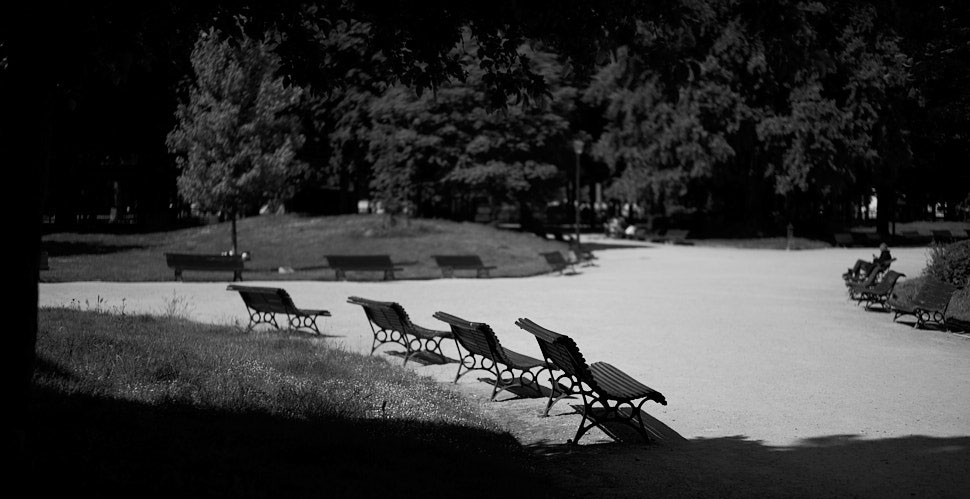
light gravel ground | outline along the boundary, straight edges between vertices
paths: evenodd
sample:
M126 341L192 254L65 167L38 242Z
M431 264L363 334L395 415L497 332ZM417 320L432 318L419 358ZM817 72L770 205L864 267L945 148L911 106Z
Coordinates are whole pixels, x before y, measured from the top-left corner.
M513 325L520 316L574 338L588 361L607 361L664 394L670 405L646 404L645 409L675 435L695 443L691 449L662 457L671 474L695 464L713 468L712 456L748 486L754 478L744 474L766 464L728 444L779 452L839 447L843 467L865 471L894 456L910 460L872 476L872 488L845 477L841 486L820 494L818 489L804 495L892 493L910 497L910 490L894 485L926 482L915 495L946 496L966 484L970 460L970 337L953 333L919 330L892 321L889 314L867 311L848 300L840 275L858 258L870 258L875 249L859 248L792 251L758 250L642 244L638 247L598 251L595 266L580 267L575 275L552 274L528 278L374 282L249 282L285 287L300 307L329 309L334 316L322 322L327 342L368 353L372 336L361 308L345 301L351 295L400 302L418 325L445 329L444 324L430 317L439 309L469 320L490 323L506 348L539 357L535 338ZM40 283L40 306L78 305L136 312L163 313L170 308L202 322L246 324L247 316L237 293L226 291L226 283ZM557 405L552 418L535 417L544 403L530 398L487 403L488 387L468 374L456 387L507 423L522 443L537 449L571 439L578 421L565 404ZM926 248L897 248L893 268L909 276L918 276L926 261ZM681 495L739 495L722 488L713 491L676 481L666 490ZM419 372L450 383L456 367L452 365L413 367ZM614 462L602 474L620 496L645 491L643 483L625 490L610 479L624 467ZM920 453L933 456L934 469L906 478L903 472L918 464ZM810 466L793 457L795 467L807 470L804 479L833 474L832 470ZM593 456L607 437L592 431L582 440ZM863 445L867 449L889 442L898 442L896 450L852 453ZM797 495L789 482L784 490L764 489L767 494ZM763 470L758 476L770 487L775 471ZM965 472L951 477L950 463ZM453 343L445 352L456 357Z

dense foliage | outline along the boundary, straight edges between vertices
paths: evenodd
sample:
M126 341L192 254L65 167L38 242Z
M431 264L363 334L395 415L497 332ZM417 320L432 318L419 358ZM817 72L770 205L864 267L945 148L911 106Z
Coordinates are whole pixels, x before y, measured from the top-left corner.
M946 245L939 245L932 248L927 266L923 271L923 275L961 287L970 286L970 240Z
M230 40L212 28L200 37L192 53L194 79L187 102L180 105L176 111L177 125L167 138L179 169L178 186L181 197L203 210L225 212L231 220L265 203L285 201L295 191L293 180L299 177L305 164L295 158L304 141L294 109L299 104L302 89L288 85L278 75L279 57L273 53L271 43L243 36L238 40ZM233 251L237 247L233 232Z

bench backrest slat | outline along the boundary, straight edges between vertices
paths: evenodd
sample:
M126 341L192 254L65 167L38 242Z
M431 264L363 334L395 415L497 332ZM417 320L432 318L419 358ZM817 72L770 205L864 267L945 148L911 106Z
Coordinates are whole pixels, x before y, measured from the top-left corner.
M290 296L283 288L247 286L239 286L231 285L227 289L239 292L247 307L260 312L281 313L290 314L296 311L297 309Z
M959 289L954 285L931 278L928 278L923 284L917 292L913 299L914 304L919 307L932 311L942 311L946 309L953 294Z
M443 312L437 312L432 316L449 324L456 339L465 349L472 353L506 365L510 364L500 344L496 335L489 325L482 323L474 323Z
M381 329L389 331L396 331L406 333L410 330L411 322L406 312L401 305L395 302L385 302L367 299L354 296L348 297L348 302L362 306L368 318Z
M567 336L544 328L527 319L521 318L516 321L516 325L534 335L537 339L541 350L545 358L560 368L566 373L587 384L595 391L597 387L588 364L574 341Z
M869 291L870 293L879 294L887 294L893 289L898 279L905 275L891 270L885 273L882 280L873 286Z

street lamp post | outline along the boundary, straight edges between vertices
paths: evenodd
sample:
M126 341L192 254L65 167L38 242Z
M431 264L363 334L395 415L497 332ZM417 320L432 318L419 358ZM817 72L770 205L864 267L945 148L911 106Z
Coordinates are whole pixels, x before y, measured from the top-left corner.
M576 258L579 259L581 254L580 245L580 157L583 151L584 143L582 139L575 139L572 144L576 159L575 174L574 218L575 224L575 244Z

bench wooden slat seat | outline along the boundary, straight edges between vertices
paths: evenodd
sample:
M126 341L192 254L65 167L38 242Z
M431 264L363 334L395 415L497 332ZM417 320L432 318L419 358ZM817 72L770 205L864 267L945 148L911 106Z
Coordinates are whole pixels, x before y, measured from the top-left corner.
M539 254L544 257L547 263L552 267L553 271L557 271L561 274L565 273L566 268L571 268L574 273L575 269L574 263L568 260L558 251L554 251L552 252L544 252Z
M376 271L383 272L383 280L391 280L395 279L395 272L404 270L394 265L389 255L379 254L374 254L370 255L325 255L329 267L335 270L335 277L338 281L346 279L346 271Z
M495 266L486 266L478 255L470 254L465 255L432 255L441 271L443 277L454 277L455 270L472 270L476 271L476 277L489 277L490 270L495 269Z
M229 285L226 290L238 292L243 300L249 314L250 320L247 330L252 330L257 324L268 324L280 329L275 315L280 314L287 316L289 329L307 329L321 335L321 333L316 322L317 317L331 317L330 311L319 309L308 309L297 307L286 290L282 288L234 285Z
M484 323L471 322L447 313L439 311L435 313L434 317L450 325L460 356L459 367L454 381L456 384L460 377L474 370L484 370L495 376L492 393L490 399L494 401L499 390L508 390L517 387L528 387L541 396L544 392L537 379L543 371L552 371L558 369L548 362L504 348L490 326ZM550 401L554 402L557 394L554 386L550 392ZM548 403L544 415L547 415L552 404Z
M175 281L182 281L182 273L187 270L196 271L233 271L233 281L242 281L242 273L244 270L243 255L190 254L180 253L165 253L166 260L168 267L174 270Z
M362 307L373 332L371 355L379 347L384 344L393 343L403 346L406 351L404 355L404 365L413 357L425 353L429 353L436 357L435 361L442 363L446 362L447 357L442 352L440 343L442 339L453 338L452 332L430 329L413 323L402 306L395 302L378 301L354 296L350 296L348 302Z
M864 303L866 309L870 309L873 305L878 304L886 309L886 302L892 294L895 286L899 278L906 276L896 271L889 270L883 275L882 279L875 283L870 285L858 284L850 286L850 296L859 303Z
M641 415L642 405L649 400L666 406L667 401L661 393L645 385L614 366L605 362L587 363L575 342L568 336L546 329L527 319L521 318L516 321L516 325L535 336L546 361L558 367L563 372L553 382L553 386L559 387L564 395L579 394L583 399L582 419L576 434L570 443L577 444L584 433L594 427L598 427L608 434L613 434L605 425L611 422L620 422L634 428L646 442L652 440Z

